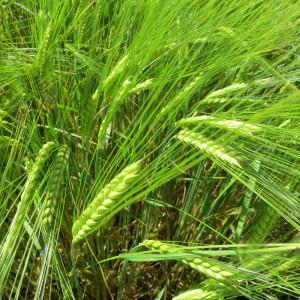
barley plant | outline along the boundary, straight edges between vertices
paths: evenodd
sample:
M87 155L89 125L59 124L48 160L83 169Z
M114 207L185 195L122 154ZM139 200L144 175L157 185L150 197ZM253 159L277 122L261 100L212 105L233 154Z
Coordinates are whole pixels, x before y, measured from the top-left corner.
M144 300L246 299L279 300L300 298L300 199L300 91L300 0L200 0L1 0L0 6L0 299L55 299Z

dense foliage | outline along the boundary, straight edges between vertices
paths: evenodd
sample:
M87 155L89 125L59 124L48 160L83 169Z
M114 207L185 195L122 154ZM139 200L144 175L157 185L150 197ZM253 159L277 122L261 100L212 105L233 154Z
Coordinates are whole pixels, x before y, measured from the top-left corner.
M236 1L214 0L29 0L19 1L3 0L0 4L0 262L0 299L224 299L296 299L300 297L299 253L300 203L299 199L300 121L300 0L240 0Z

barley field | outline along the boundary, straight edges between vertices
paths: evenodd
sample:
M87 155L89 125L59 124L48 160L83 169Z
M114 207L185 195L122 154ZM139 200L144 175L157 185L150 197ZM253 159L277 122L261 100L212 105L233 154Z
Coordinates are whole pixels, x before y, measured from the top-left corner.
M298 0L110 0L0 0L0 299L145 300L189 300L214 299L287 300L300 299L300 4Z

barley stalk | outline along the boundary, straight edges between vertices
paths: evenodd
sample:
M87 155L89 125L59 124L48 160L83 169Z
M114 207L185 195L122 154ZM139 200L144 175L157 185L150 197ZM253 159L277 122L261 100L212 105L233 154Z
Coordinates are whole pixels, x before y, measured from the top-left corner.
M45 205L42 216L42 225L51 224L53 216L55 215L55 210L58 198L61 192L60 188L63 182L63 178L65 170L67 166L69 154L69 149L65 145L60 148L55 160L52 171L51 176L49 180L48 188L45 201Z
M100 227L100 221L121 198L129 189L136 179L139 171L141 167L141 162L139 161L132 164L127 167L113 179L98 193L90 204L73 224L72 232L73 236L73 244L83 239L89 235Z
M28 208L31 201L34 195L37 185L37 181L40 174L43 166L45 162L49 155L50 151L55 144L51 142L46 143L40 150L35 161L32 166L30 173L26 182L22 193L20 202L18 203L17 210L15 214L11 224L3 246L1 255L0 260L0 267L8 260L11 254L15 244L19 237L20 232L25 219Z
M195 270L209 277L221 282L226 281L227 277L232 277L234 274L231 272L225 270L218 266L212 261L206 258L196 258L194 259L185 259L179 260L183 263L189 266ZM160 251L163 252L171 252L174 248L178 249L181 248L177 245L173 245L164 243L160 241L152 240L148 240L143 242L143 245L154 250Z
M210 140L198 133L188 130L181 130L176 136L179 140L192 145L196 147L202 151L204 151L209 155L211 155L221 160L237 167L241 168L241 166L238 160L234 155L234 151L229 147L224 147L215 142Z

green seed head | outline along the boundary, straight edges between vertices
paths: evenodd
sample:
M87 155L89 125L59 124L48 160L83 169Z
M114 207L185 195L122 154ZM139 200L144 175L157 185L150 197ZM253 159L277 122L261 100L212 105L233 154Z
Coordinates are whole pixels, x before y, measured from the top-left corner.
M128 190L137 177L139 171L141 167L141 161L131 164L120 173L96 195L94 199L81 215L74 223L72 229L73 239L73 243L78 242L86 236L93 232L101 226L101 220L117 203Z

